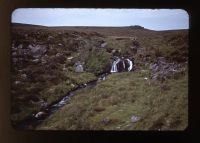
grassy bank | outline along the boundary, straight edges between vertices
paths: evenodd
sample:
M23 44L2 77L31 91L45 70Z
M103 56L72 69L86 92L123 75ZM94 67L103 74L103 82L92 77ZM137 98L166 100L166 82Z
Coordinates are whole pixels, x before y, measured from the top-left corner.
M41 110L41 105L40 101L42 101L47 104L46 105L46 106L50 105L58 101L63 97L67 95L68 92L74 89L80 85L86 83L90 81L96 80L97 78L94 74L86 72L81 73L67 72L64 75L63 80L63 81L58 84L53 85L43 89L34 97L38 100L34 102L31 98L32 97L28 97L31 99L26 99L28 95L19 97L18 96L13 98L13 107L17 108L21 111L11 115L12 124L14 125L28 117L31 116ZM40 85L38 86L44 87L44 85ZM33 89L32 92L34 92ZM38 101L39 99L39 103Z
M149 72L136 72L134 73L118 73L109 75L107 79L97 84L95 88L80 93L71 99L70 103L69 103L42 123L37 129L40 130L87 130L87 129L94 130L156 130L181 130L186 128L188 123L188 104L187 100L188 96L187 74L182 75L180 79L169 79L163 82L143 79L149 76ZM131 122L131 116L136 116L140 119L134 123Z

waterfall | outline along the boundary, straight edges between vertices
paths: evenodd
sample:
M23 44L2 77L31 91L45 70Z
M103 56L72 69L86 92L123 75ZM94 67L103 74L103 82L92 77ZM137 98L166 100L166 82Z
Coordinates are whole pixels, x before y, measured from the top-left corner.
M123 59L123 67L125 70L125 64Z
M111 69L111 73L118 72L117 67L117 65L120 61L119 57L116 61L113 61L112 68Z
M117 58L117 59L113 61L111 69L111 71L109 72L113 73L122 71L126 70L124 71L131 71L133 68L133 62L129 59L123 59ZM123 67L120 67L123 68L125 70L119 69L121 68L116 66L118 65L117 64L120 62L122 62L123 66ZM126 68L127 65L125 65L125 60L127 60L129 66L127 70Z
M129 64L128 71L131 71L133 67L133 62L131 60L127 59L127 60Z

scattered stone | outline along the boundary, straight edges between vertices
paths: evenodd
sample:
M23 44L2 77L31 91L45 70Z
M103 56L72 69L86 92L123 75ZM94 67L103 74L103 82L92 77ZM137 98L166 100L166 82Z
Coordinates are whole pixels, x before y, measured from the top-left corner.
M68 71L68 68L67 70L65 63L63 66L63 71Z
M18 47L18 49L22 49L23 47L23 45L21 43Z
M35 115L35 118L39 118L44 117L48 114L46 113L41 111L39 112Z
M101 44L101 48L104 48L107 44L107 42L105 42Z
M16 86L17 85L21 84L21 81L15 81Z
M150 64L149 69L151 70L152 74L151 73L151 78L155 80L158 79L165 79L170 77L177 73L180 73L185 71L186 70L185 65L181 64L171 63L167 63L164 57L158 57L157 60L157 62L153 64Z
M75 57L68 57L67 60L69 60L69 61L73 59Z
M24 80L25 78L26 80L27 76L26 74L22 74L21 76Z
M48 41L49 41L53 40L53 36L48 36Z
M15 52L17 51L17 48L13 47L12 46L12 51Z
M48 62L43 58L42 57L41 62L42 64L46 64Z
M84 71L82 63L79 61L75 63L75 72L83 72Z
M39 59L36 59L32 60L32 62L36 64L39 63Z
M17 54L17 52L12 52L12 56L15 57Z
M40 107L41 109L45 109L48 105L48 103L42 100L40 102Z
M134 123L140 120L140 117L133 115L131 118L131 122Z
M81 65L77 65L75 68L75 72L83 72L83 66Z
M102 121L103 124L108 124L111 120L108 118L104 118Z
M68 69L67 68L63 68L63 71L68 71Z
M73 87L75 87L75 85L73 84L70 85Z
M64 54L59 53L58 53L57 52L56 57L58 57Z
M16 64L18 60L16 59L18 58L12 58L13 63Z
M38 45L34 46L30 45L27 47L31 50L31 54L34 56L41 56L41 55L46 53L47 51L47 49L45 45Z
M112 51L113 55L116 51L114 48Z

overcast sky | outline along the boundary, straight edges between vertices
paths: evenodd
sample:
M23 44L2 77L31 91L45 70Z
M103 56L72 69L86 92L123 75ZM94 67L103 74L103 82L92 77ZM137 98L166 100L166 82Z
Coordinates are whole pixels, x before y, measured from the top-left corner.
M148 29L157 30L181 29L189 29L189 17L186 11L179 9L121 9L82 9L78 8L70 9L64 8L66 9L50 8L21 8L13 11L12 16L12 22L32 24L48 26L124 26L139 25L144 27Z

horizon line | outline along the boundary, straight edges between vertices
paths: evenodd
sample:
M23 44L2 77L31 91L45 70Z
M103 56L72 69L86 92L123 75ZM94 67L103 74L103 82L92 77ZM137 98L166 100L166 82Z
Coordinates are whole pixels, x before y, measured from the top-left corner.
M92 26L85 26L87 25L82 26L78 25L79 26L75 25L71 26L65 25L55 25L53 26L41 25L29 23L23 23L15 22L11 22L11 24L23 24L36 26L40 26L48 28L59 27L98 27L102 28L100 27L104 28L102 27L110 28L108 27L112 28L123 27L121 28L126 27L131 27L138 26L142 28L143 29L155 31L162 31L177 30L189 30L189 28L174 29L166 29L158 30L150 29L140 25L134 25L124 26L126 25L122 26L94 26L96 25Z

